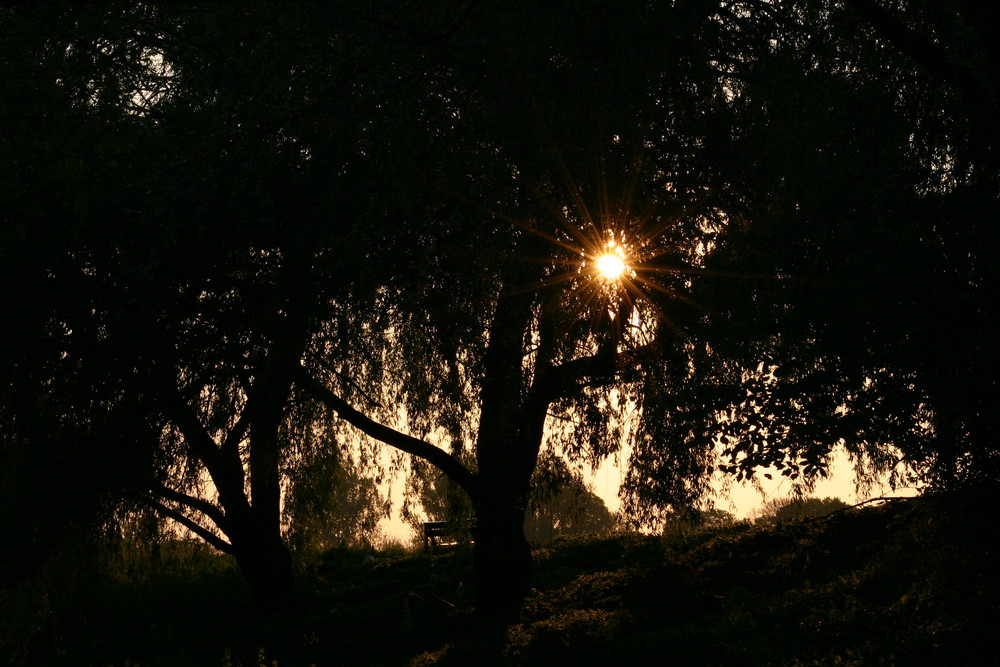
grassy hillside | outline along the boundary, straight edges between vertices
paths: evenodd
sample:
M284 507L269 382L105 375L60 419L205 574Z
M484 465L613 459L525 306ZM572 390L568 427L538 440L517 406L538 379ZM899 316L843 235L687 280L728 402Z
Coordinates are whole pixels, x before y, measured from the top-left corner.
M333 551L301 571L301 602L297 613L267 617L251 614L237 573L224 559L190 547L166 547L157 557L121 548L102 557L113 573L96 576L49 601L30 629L5 639L8 652L30 650L29 663L62 665L280 665L543 665L676 664L681 665L982 664L1000 655L992 633L999 619L997 549L990 544L996 521L985 498L924 499L841 512L821 519L677 534L668 539L627 534L559 539L536 547L536 591L514 625L483 624L472 614L471 552L460 548L428 554ZM17 609L18 598L7 594L8 632L30 615Z

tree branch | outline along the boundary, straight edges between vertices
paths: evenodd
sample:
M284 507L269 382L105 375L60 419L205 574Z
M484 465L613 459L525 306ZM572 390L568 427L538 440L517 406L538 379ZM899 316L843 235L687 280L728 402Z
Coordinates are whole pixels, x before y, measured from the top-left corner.
M846 2L884 38L901 51L912 58L929 71L937 76L950 79L954 75L949 65L946 52L907 26L897 17L884 8L874 0L846 0Z
M248 432L250 422L248 410L244 409L234 425L227 435L220 448L222 452L230 455L234 454L238 456L238 451L239 445Z
M226 532L227 526L227 518L221 509L215 505L207 501L189 495L162 485L153 489L154 493L168 500L174 501L200 512L210 519L224 532Z
M424 441L402 433L376 422L355 409L315 378L304 368L300 366L297 371L295 382L319 401L335 412L343 419L362 432L377 440L402 451L423 459L436 467L453 480L471 496L475 497L476 485L474 475L456 459L443 450Z
M231 513L249 511L249 504L244 493L244 474L238 451L223 451L215 442L199 419L195 412L174 386L167 403L167 415L180 431L189 447L205 466L218 490L221 504Z
M201 423L196 414L175 388L168 402L168 416L181 432L186 443L205 465L211 475L215 477L221 462L220 449Z
M884 8L875 0L845 0L848 4L884 38L901 52L911 58L940 80L954 86L965 101L967 115L975 127L982 133L988 152L995 150L1000 142L1000 131L997 127L996 118L998 102L997 73L988 66L980 69L950 57L948 51L907 26L896 16ZM996 9L975 11L966 2L966 18L983 38L983 46L989 65L1000 63L1000 56L987 33L982 32L984 23L994 25L986 19L996 17Z
M613 381L620 372L634 369L655 350L655 345L650 344L610 356L604 351L590 356L577 358L550 368L538 389L553 400L563 397L583 381L590 378L592 385Z
M233 551L232 545L197 523L182 513L161 503L153 499L145 497L141 497L137 499L147 504L159 512L187 528L216 549L224 553L232 555Z

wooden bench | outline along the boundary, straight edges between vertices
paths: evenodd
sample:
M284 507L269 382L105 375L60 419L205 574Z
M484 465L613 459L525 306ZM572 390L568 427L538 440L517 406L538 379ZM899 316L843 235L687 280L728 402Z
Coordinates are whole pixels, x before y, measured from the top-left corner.
M432 545L435 547L440 546L442 540L446 534L447 522L441 521L431 521L423 523L423 542L424 550L428 550Z
M444 521L431 521L423 523L423 540L424 550L428 550L432 546L436 547L446 545L442 540L448 536L447 531L449 523ZM469 529L473 543L475 540L476 521L470 521ZM446 544L454 544L454 542L449 542Z

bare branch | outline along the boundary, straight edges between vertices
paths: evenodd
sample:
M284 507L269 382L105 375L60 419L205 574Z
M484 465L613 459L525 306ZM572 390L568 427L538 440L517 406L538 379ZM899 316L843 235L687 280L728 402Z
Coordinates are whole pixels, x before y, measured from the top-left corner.
M190 530L213 547L222 552L232 555L233 551L232 545L197 523L179 511L169 507L158 501L147 497L141 497L137 499L150 506L160 513L174 520Z
M238 453L228 450L224 452L216 443L199 419L197 414L174 386L167 403L168 417L176 426L193 452L205 466L220 493L220 501L229 512L249 510L249 505L243 491L244 473ZM238 424L236 428L244 428Z
M300 366L296 376L296 383L354 427L378 441L425 460L446 474L471 496L475 497L476 484L474 475L456 459L443 450L424 441L402 433L376 422L355 409L315 378L304 368Z
M225 515L219 507L209 502L169 488L161 485L154 489L153 492L162 498L173 501L200 512L213 521L219 528L225 532L228 523Z
M237 421L227 435L221 446L222 452L230 453L234 452L238 454L238 447L240 443L246 435L249 428L250 419L248 410L244 409L241 413Z
M622 372L633 370L650 357L655 351L655 345L651 344L611 355L606 352L599 352L594 355L577 358L550 368L543 379L539 390L553 399L562 397L585 382L589 386L597 386L611 383L617 380Z
M214 477L221 462L220 449L203 425L194 411L186 401L175 391L168 402L168 416L181 432L186 443L203 462Z

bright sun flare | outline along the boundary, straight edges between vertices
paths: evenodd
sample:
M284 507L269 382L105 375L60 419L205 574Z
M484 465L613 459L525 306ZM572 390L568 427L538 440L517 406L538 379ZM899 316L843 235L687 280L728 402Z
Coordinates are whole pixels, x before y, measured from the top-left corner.
M614 254L606 254L596 259L596 268L602 277L609 281L619 279L626 269L626 266L622 258Z

